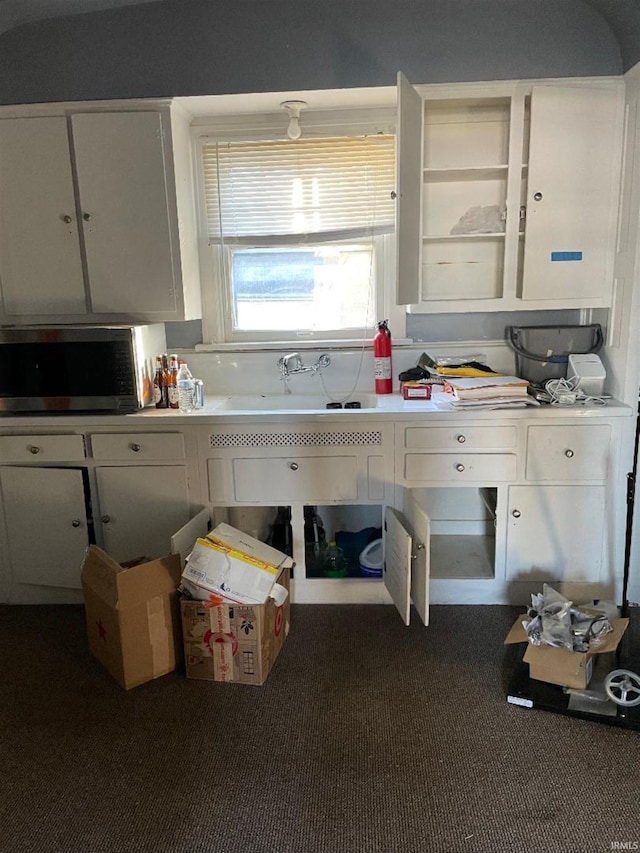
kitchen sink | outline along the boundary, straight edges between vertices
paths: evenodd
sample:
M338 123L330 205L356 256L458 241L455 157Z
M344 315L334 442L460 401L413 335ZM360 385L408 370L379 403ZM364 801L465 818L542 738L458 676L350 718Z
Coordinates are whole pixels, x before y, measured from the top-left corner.
M216 406L216 411L226 410L231 411L324 411L330 401L325 395L289 395L282 393L275 395L234 395L228 397ZM364 393L355 393L346 402L360 402L362 409L369 408L376 408L378 403L376 395Z

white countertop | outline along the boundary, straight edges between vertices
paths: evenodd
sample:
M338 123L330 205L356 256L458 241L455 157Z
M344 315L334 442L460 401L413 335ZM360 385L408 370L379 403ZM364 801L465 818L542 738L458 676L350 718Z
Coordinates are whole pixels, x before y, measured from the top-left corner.
M615 400L608 400L605 406L588 405L560 406L542 405L515 409L475 410L444 409L432 401L415 400L405 401L399 393L377 396L363 392L360 396L365 403L377 403L360 409L325 409L323 400L321 408L288 408L301 402L300 396L292 402L284 395L209 396L204 407L187 415L175 410L161 410L151 407L129 414L88 414L68 413L21 415L6 414L0 420L0 429L12 430L16 427L34 429L54 426L59 430L66 422L98 426L112 425L125 426L172 426L201 425L209 423L242 422L246 425L256 420L276 422L298 422L317 418L338 422L347 420L351 423L390 419L403 421L424 419L430 422L438 421L526 419L569 419L625 417L632 416L632 407ZM311 396L309 406L320 406L322 402ZM351 398L358 401L358 392Z

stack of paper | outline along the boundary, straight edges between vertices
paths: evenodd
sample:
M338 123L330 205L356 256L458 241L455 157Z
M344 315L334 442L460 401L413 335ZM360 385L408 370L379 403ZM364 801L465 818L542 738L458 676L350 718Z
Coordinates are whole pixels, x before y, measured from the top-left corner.
M529 406L538 406L539 402L527 393L528 381L512 376L486 376L488 377L448 378L445 384L445 389L451 397L450 403L453 408L467 408L471 409L486 408L509 408Z

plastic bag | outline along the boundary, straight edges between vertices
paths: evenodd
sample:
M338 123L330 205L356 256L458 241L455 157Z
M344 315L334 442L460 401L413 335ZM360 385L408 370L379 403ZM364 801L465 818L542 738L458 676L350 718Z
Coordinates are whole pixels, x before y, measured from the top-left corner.
M505 220L504 213L499 205L478 205L468 209L450 231L452 235L460 234L503 233L505 230Z

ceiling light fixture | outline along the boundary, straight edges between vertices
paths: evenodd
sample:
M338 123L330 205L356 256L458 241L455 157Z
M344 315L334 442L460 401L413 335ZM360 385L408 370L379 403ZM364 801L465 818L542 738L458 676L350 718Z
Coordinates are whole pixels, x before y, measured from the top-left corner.
M289 116L289 122L287 130L287 134L290 139L295 140L300 139L302 132L300 125L300 112L308 106L307 102L300 100L289 100L281 103L280 106L288 112Z

